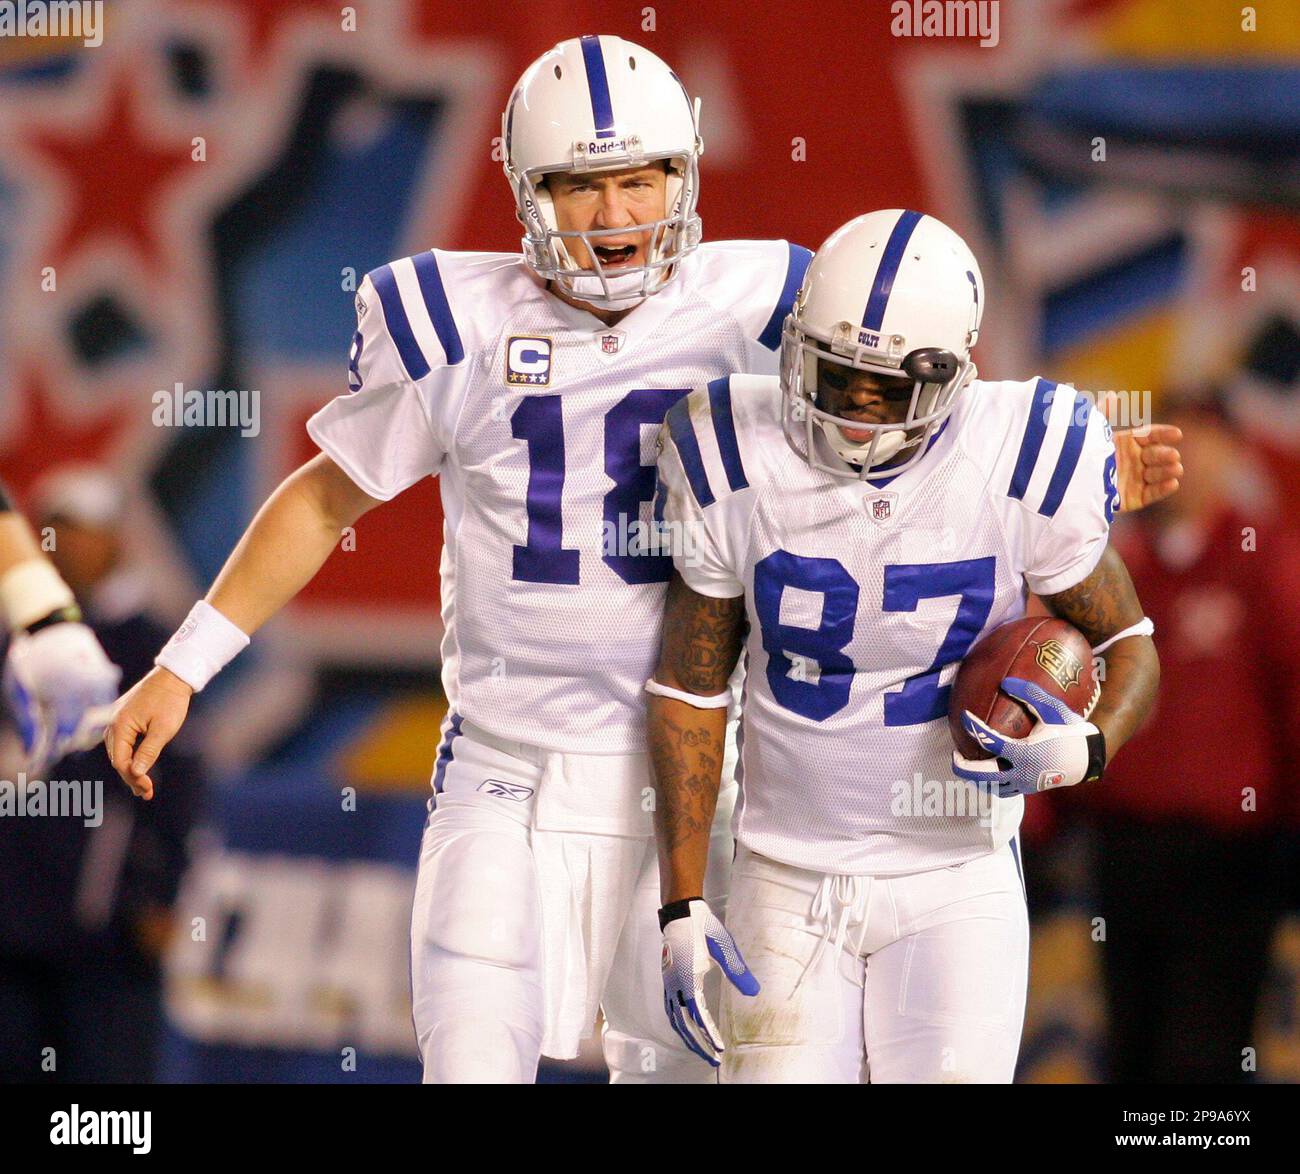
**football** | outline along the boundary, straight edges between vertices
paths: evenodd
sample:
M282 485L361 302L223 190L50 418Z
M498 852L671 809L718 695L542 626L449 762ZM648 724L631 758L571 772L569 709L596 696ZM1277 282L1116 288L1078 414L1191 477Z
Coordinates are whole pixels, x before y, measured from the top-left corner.
M1028 735L1036 722L1024 705L1001 690L1000 682L1008 676L1032 681L1085 718L1095 704L1101 687L1094 679L1091 647L1082 633L1064 620L1034 615L1005 623L977 643L962 662L950 690L948 718L951 735L959 752L968 758L979 759L991 757L964 729L961 718L966 709L1000 733L1017 738Z

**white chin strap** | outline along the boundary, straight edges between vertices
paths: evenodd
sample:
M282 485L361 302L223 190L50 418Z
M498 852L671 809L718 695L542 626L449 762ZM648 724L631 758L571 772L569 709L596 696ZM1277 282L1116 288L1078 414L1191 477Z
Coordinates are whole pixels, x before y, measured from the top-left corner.
M574 276L568 279L568 291L572 296L596 306L607 309L626 308L645 300L645 296L635 297L642 285L642 276L641 272L625 274L606 274L604 283L594 274L583 271L576 271Z
M872 444L870 439L864 442L852 441L845 437L840 426L829 420L821 419L816 421L821 427L830 447L841 459L850 464L861 466L868 457ZM906 439L905 433L901 431L882 435L876 444L874 458L876 465L890 460L900 451Z

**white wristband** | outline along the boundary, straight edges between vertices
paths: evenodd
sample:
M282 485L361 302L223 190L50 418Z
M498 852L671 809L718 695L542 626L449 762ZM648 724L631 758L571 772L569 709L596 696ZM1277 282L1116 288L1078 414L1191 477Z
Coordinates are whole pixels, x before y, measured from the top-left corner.
M1145 616L1142 620L1111 636L1093 649L1093 654L1100 654L1122 639L1133 636L1149 636L1154 634L1154 622Z
M18 632L55 611L75 604L73 593L49 561L38 557L16 564L0 577L0 604L11 631Z
M714 696L699 696L661 684L652 678L645 683L645 691L651 694L681 701L699 709L715 709L726 708L730 702L732 694L730 690Z
M203 599L194 605L186 619L155 659L154 663L169 670L191 687L197 694L227 664L250 643L250 637Z

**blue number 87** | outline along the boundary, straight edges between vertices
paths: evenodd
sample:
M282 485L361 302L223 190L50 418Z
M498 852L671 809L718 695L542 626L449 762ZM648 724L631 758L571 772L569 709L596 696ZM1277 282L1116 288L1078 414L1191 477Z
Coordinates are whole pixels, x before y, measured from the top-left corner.
M856 667L843 650L853 638L861 587L837 559L803 557L779 549L755 565L753 594L764 650L768 653L767 678L777 703L797 714L820 723L848 705ZM925 670L906 680L901 689L884 694L884 723L887 727L919 724L945 717L950 689L938 683L942 668L964 657L987 622L995 594L995 560L994 556L946 563L885 565L882 612L915 612L920 600L959 596L957 611L933 660ZM823 595L820 625L814 629L781 623L780 612L784 592L791 587ZM814 681L803 667L808 660L817 666ZM792 655L800 658L799 673Z

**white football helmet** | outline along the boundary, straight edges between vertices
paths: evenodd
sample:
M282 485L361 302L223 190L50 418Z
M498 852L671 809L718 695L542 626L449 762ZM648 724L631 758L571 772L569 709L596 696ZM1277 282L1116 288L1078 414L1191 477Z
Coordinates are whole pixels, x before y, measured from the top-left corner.
M504 168L515 195L518 217L526 230L522 243L525 260L538 275L583 301L608 309L629 308L662 288L673 276L679 262L699 245L702 224L698 215L699 159L703 146L698 129L699 101L692 105L679 79L659 57L639 46L614 36L586 36L564 41L535 61L517 83L503 116ZM660 159L669 163L665 217L637 227L651 232L647 264L606 274L591 245L602 237L628 233L626 228L573 231L558 231L551 196L541 179L550 172L598 172L640 166ZM585 243L595 269L580 269L568 241Z
M910 448L911 455L888 467L891 475L915 464L953 410L957 397L977 374L969 355L977 339L985 295L979 266L965 241L943 223L923 213L894 209L868 213L849 222L832 234L813 257L792 311L784 323L781 366L784 429L789 444L816 468L845 478L865 478ZM827 362L883 375L910 376L914 383L906 417L899 423L873 425L832 415L818 407L818 363ZM869 441L853 441L842 430L871 433Z

